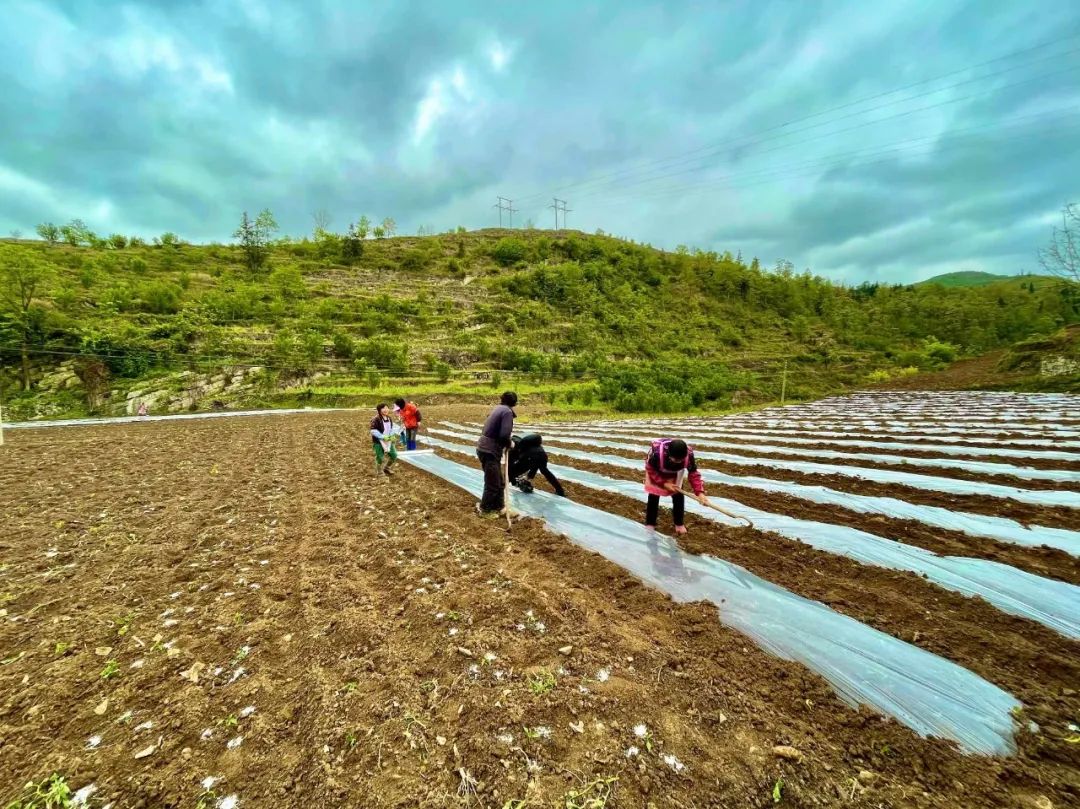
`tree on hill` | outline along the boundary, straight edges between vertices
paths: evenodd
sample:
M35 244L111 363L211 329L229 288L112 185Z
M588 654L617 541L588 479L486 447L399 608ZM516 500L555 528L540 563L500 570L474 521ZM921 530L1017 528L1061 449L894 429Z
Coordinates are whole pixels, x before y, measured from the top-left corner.
M41 294L51 274L50 266L39 261L30 253L12 248L0 248L0 312L9 323L18 343L21 357L22 389L28 390L31 384L29 351L33 336L39 323L42 310L34 304Z
M238 240L243 251L248 269L252 272L256 272L265 265L268 249L272 236L278 229L278 225L269 209L264 209L255 220L251 220L247 212L243 212L240 225L234 233L234 238Z
M362 241L368 237L371 227L370 221L366 215L362 215L356 224L356 234Z
M74 219L69 223L59 227L60 234L67 243L73 246L78 246L84 244L89 244L95 236L81 219Z
M1062 226L1054 228L1053 235L1050 244L1039 252L1039 258L1043 267L1052 274L1074 282L1080 282L1080 203L1069 203L1062 210Z
M394 219L390 217L385 217L381 224L381 226L383 231L387 237L393 236L396 231L396 223Z
M59 227L53 223L49 222L44 222L36 226L36 231L39 236L50 245L54 245L58 243L61 236Z
M312 214L314 225L314 234L317 240L319 233L329 231L332 219L330 213L325 209L319 209Z
M363 255L363 236L360 235L360 227L356 224L350 224L349 228L342 239L341 246L341 251L344 262L351 265Z

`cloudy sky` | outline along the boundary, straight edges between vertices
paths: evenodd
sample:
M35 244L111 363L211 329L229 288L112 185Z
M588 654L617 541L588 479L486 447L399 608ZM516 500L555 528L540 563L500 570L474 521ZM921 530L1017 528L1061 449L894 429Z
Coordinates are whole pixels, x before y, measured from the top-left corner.
M0 62L0 234L81 216L95 231L150 235L171 229L190 241L228 240L241 211L271 207L286 234L311 232L314 211L328 210L334 230L361 216L395 218L402 233L497 225L496 195L514 199L514 223L552 227L551 197L567 199L569 227L606 231L669 248L680 244L759 256L768 266L782 258L837 280L907 281L962 268L1008 273L1036 269L1035 250L1048 239L1057 209L1080 196L1080 9L1078 0L882 0L763 0L695 2L332 2L328 0L145 0L3 0L5 43Z

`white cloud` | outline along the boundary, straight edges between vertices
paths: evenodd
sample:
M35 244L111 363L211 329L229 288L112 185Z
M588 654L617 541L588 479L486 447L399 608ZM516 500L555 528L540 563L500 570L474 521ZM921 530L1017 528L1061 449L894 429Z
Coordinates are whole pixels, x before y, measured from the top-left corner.
M446 98L447 94L442 81L436 77L430 83L426 94L417 105L416 118L413 129L413 144L423 141L436 123L446 112L448 107Z
M479 95L478 90L463 66L459 64L450 70L431 79L426 92L417 105L412 132L412 144L417 145L425 141L442 118L451 117L460 122L466 120L482 106L482 100Z
M126 29L116 36L105 40L101 47L103 55L119 74L128 78L137 79L158 70L169 74L185 87L232 94L234 90L232 78L228 71L209 56L200 52L190 43L179 40L169 33L158 30L141 20L132 12L123 15L127 24Z
M500 42L496 41L489 49L488 56L490 64L493 70L500 72L508 65L512 58L512 51L505 46Z

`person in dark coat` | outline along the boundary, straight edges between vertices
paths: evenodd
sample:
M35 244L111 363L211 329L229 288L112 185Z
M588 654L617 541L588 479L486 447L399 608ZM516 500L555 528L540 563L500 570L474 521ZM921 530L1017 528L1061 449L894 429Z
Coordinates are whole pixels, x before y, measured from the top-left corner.
M548 467L548 456L542 445L542 438L540 434L532 433L519 437L514 435L509 455L510 468L509 475L512 484L523 492L528 493L533 490L532 481L539 471L552 487L556 495L566 497L565 492L560 482Z
M477 511L482 514L496 514L504 511L504 485L501 467L501 459L504 452L510 448L516 414L513 409L519 400L515 392L507 391L502 394L500 404L493 409L486 421L477 445L477 455L484 473L484 488L481 500L477 505Z

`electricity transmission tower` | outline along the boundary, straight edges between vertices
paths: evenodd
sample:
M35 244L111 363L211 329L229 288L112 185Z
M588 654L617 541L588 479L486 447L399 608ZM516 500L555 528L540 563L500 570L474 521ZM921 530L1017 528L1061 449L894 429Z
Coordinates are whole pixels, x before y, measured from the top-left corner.
M499 223L500 229L503 225L502 216L504 209L508 214L508 226L512 228L512 214L518 211L512 207L512 200L499 196L497 199L497 203L493 207L499 208Z
M553 205L549 206L548 207L553 209L555 214L555 230L559 230L558 220L560 211L563 215L563 227L566 228L566 213L570 211L566 206L566 201L557 198L553 198Z

